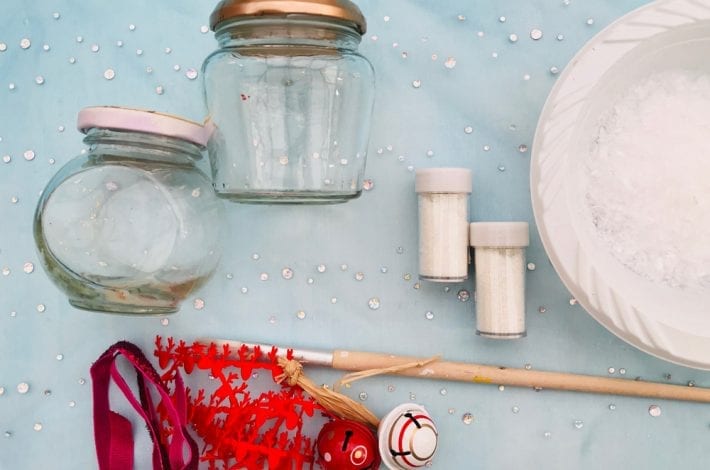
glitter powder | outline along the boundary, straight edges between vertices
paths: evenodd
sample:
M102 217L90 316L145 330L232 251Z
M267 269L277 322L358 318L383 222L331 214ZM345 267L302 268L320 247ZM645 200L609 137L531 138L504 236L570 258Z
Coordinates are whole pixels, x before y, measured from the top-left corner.
M55 357L56 360L59 361L63 360L64 359L64 355L62 354L57 354Z
M0 52L5 52L7 49L7 45L4 43L0 42Z
M31 43L30 39L26 38L22 38L20 42L20 47L25 50L31 47Z
M380 308L380 299L376 297L375 297L368 299L368 307L372 310L376 310Z
M164 93L164 87L162 86L158 86L155 88L155 92L159 95L165 94Z
M47 52L51 49L49 45L48 44L44 44L42 47L45 52Z
M2 158L3 162L6 163L10 163L11 159L11 156L9 155L4 155Z
M97 44L93 44L90 49L91 51L95 53L99 52L100 48L101 47Z
M420 88L421 86L421 81L419 80L415 80L412 82L412 86L415 88Z
M11 272L12 271L8 268L10 267L3 267L2 272L2 273L4 276L8 276Z
M209 27L207 25L203 25L202 27L201 25L200 32L203 34L205 34L209 32Z
M160 320L161 325L164 326L168 326L169 324L169 320L168 318L164 318Z
M79 377L78 382L80 385L84 385L86 384L86 380L84 378L80 378Z
M453 57L449 57L445 60L444 65L445 67L449 69L453 69L456 65L457 62L455 58Z
M500 23L505 23L506 21L506 17L504 16L500 16L498 20L499 20Z
M29 393L28 392L30 388L29 384L25 382L22 382L18 384L16 388L18 393L23 394Z
M68 405L70 408L74 408L76 406L76 402L74 401L70 401L69 400Z
M428 320L433 320L435 316L433 312L431 311L427 311L425 314L425 318Z
M547 431L546 430L543 434L544 437L547 438L551 438L552 435L551 432Z
M288 267L284 267L281 271L281 275L284 279L288 280L292 279L294 274L292 269Z
M620 368L618 372L620 373L618 374L625 375L626 373L626 369L624 368Z
M557 75L559 72L559 68L555 66L551 66L549 70L552 75Z
M514 43L518 41L518 37L517 34L511 33L508 38L511 43Z
M615 372L615 368L613 367L609 367L607 371L610 374L614 374Z
M594 24L594 19L592 18L590 18L586 20L586 24L590 26Z
M426 156L429 157L433 157L434 155L434 151L430 149L426 151Z
M193 302L193 308L196 310L201 310L203 309L205 305L205 301L204 300L200 298L196 298Z
M365 179L362 186L363 190L368 191L372 190L374 187L374 183L372 179Z
M364 273L360 272L358 272L354 275L354 279L358 281L362 281L363 280L365 276Z
M463 424L468 425L469 425L474 422L474 418L472 414L467 412L468 413L463 414L462 419Z
M524 366L524 369L529 370L533 369L532 368L532 365L528 363L527 362Z
M5 391L5 388L0 386L0 396L4 395Z
M648 410L649 415L653 417L657 417L661 416L662 412L660 406L656 405L651 405Z
M297 318L302 320L306 318L306 312L302 310L300 310L296 312L296 316Z
M37 76L35 79L35 83L38 85L40 85L44 84L45 80L43 76Z
M359 399L362 401L366 401L368 397L368 394L365 392L360 392L359 395Z
M115 72L113 69L109 68L104 71L103 75L106 80L113 80L115 77Z
M499 385L498 388L499 391L503 391L505 390L505 386L503 385Z
M527 269L530 271L534 271L536 268L536 264L531 262L527 264Z
M68 60L69 63L71 64L75 64L76 62L76 58L74 57L70 57Z
M173 70L175 71L179 71L181 70L181 66L177 64L173 66Z
M483 148L483 150L487 152L491 150L491 146L489 145L484 145Z
M558 34L556 37L557 40L559 41L563 41L564 39L564 35L562 34Z
M471 126L467 126L464 128L464 132L467 134L471 134L473 132L473 128Z
M29 274L33 272L34 271L34 267L33 263L29 262L25 262L23 266L23 271L27 274Z
M322 264L319 264L316 269L319 273L323 273L327 270L326 265Z
M32 150L26 150L23 154L23 158L24 156L25 160L30 161L34 160L35 156L36 156L34 151Z
M573 306L578 304L578 303L577 299L573 298L570 298L569 303L570 306Z
M395 391L396 389L397 388L393 385L388 385L387 387L387 391L390 392L390 393Z
M513 406L511 409L512 413L516 414L519 413L520 409L518 406Z
M439 394L443 396L447 395L448 392L446 388L442 388L441 390L440 388Z
M84 39L82 36L77 36L76 38L76 42L78 43L82 43Z
M44 304L38 304L36 308L37 312L42 313L46 310L46 308Z
M33 425L33 426L34 431L40 432L43 428L43 424L38 422Z
M331 304L335 304L337 303L337 299L336 297L332 297L330 300Z
M542 314L545 313L546 313L547 310L545 306L542 306L538 307L538 312Z
M609 410L614 411L616 409L616 405L614 404L609 404L608 407Z
M61 16L59 12L54 12L52 15L52 17L56 20L60 19Z
M519 144L518 150L520 153L524 153L528 151L528 146L525 144L521 144L520 146Z
M136 27L134 24L129 24L128 29L131 31L135 31Z
M262 272L259 277L261 281L266 281L270 278L269 277L268 273L264 272Z
M539 29L535 28L537 29L532 29L530 33L530 38L537 41L543 37L543 32Z
M246 287L242 287L241 286L240 291L243 294L247 294L248 292L248 288Z
M581 420L575 420L573 423L574 427L577 429L582 429L584 425L583 421Z

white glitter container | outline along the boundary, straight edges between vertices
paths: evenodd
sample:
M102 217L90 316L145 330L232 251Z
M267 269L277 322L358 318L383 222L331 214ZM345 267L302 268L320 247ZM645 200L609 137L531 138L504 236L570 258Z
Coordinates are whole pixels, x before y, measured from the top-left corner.
M418 195L419 219L419 279L437 282L459 282L467 279L469 261L468 250L468 201L472 188L472 171L462 168L431 168L416 170L415 183L415 190Z
M529 244L529 230L527 222L477 222L470 224L470 243L474 250L476 290L476 333L481 336L500 339L510 339L524 337L526 333L525 318L525 249Z

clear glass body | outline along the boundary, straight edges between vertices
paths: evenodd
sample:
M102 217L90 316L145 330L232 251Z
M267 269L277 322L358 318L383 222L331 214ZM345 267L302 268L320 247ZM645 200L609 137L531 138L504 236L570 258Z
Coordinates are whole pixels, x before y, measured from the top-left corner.
M436 282L460 282L467 279L469 263L468 193L432 193L428 192L418 194L419 218L419 279Z
M90 147L89 152L70 161L52 178L43 192L35 212L34 235L42 264L52 280L66 293L72 306L89 310L122 313L162 314L177 311L181 300L208 279L218 263L220 251L221 201L215 196L208 177L194 166L195 160L202 157L197 145L174 138L147 134L93 129L84 140Z
M214 187L219 196L243 202L292 203L316 203L343 202L360 195L366 159L374 94L374 72L370 63L356 51L361 37L352 27L333 21L293 16L288 18L237 19L220 26L215 33L221 48L206 58L203 67L205 97L214 131L209 147Z

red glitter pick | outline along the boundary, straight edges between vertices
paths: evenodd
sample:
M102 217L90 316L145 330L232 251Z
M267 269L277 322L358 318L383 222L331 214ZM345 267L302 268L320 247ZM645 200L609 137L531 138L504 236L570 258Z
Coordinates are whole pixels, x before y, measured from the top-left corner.
M172 337L164 340L158 335L155 344L155 355L163 372L161 378L171 384L180 368L188 375L196 369L208 372L215 381L215 388L209 392L201 388L194 394L188 387L188 422L202 440L200 460L211 470L256 469L301 470L314 464L314 440L304 434L304 417L313 417L316 412L327 414L312 398L305 396L301 388L285 385L275 385L276 390L266 391L253 398L249 390L249 381L255 371L269 371L274 379L284 371L277 364L277 351L275 347L265 353L258 348L251 350L245 346L237 349L225 345L220 348L213 344L175 342ZM172 433L162 406L157 407L163 421L162 438L167 440ZM286 354L291 358L291 350Z

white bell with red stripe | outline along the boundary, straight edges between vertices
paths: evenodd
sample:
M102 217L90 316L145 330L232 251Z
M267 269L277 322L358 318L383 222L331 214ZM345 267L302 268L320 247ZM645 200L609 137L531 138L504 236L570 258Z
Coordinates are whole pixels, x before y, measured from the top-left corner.
M397 407L389 413L382 419L378 429L379 448L382 461L389 470L406 470L424 467L433 457L437 447L438 437L437 428L426 409L419 405L411 403L407 403Z

